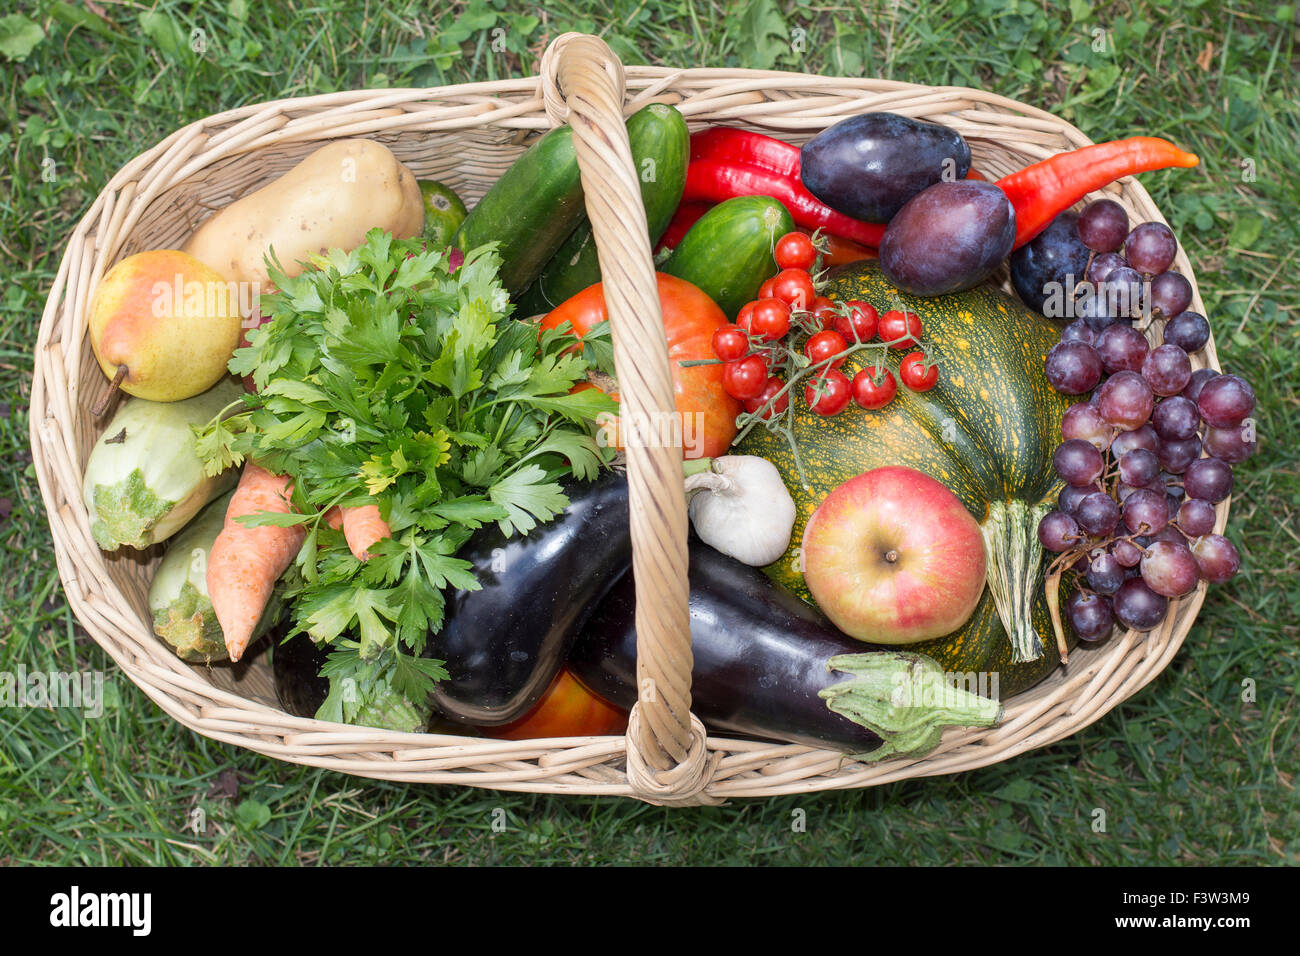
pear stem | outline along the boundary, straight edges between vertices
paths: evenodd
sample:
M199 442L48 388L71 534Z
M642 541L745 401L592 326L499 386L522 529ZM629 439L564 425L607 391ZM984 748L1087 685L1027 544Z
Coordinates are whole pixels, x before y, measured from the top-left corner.
M110 385L109 389L91 410L92 416L97 418L102 415L128 373L128 365L119 365Z

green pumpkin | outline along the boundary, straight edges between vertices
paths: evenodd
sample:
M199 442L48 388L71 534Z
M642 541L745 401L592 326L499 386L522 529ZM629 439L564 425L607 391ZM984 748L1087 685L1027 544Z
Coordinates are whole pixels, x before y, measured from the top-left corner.
M921 298L902 293L888 281L873 260L852 264L832 275L826 295L835 301L866 300L882 314L891 309L913 311L922 319L925 341L939 361L939 384L920 394L900 385L895 399L883 409L869 412L851 403L839 416L821 417L810 411L800 395L794 402L793 433L799 452L798 464L786 438L756 424L743 439L736 451L768 458L780 469L798 509L789 551L766 572L812 602L801 573L797 549L810 516L834 488L863 472L887 465L908 466L934 477L954 492L982 526L988 554L990 585L968 622L952 635L906 647L936 659L948 672L998 674L998 694L1004 698L1038 683L1059 665L1059 655L1042 587L1042 561L1028 557L1039 552L1036 534L1039 517L1052 507L1060 485L1050 457L1061 440L1061 418L1073 400L1052 390L1042 374L1046 351L1060 339L1054 324L989 284L960 294ZM849 357L842 370L851 378L858 369L875 365L877 351L867 350ZM905 351L891 350L885 362L895 375ZM1010 622L1021 643L1017 654L1001 616ZM1004 593L1002 615L992 595L995 586Z

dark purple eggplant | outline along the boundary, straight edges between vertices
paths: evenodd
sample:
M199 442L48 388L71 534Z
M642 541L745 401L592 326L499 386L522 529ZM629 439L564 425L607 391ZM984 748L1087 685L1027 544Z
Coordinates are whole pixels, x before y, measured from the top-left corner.
M327 646L319 646L303 632L283 643L279 642L282 633L272 641L272 665L276 695L281 706L286 712L302 717L314 717L329 693L329 680L319 675L331 649Z
M434 707L450 721L483 727L501 726L522 717L539 701L556 676L586 616L631 563L627 480L623 472L609 471L588 484L571 479L563 487L571 502L563 514L523 536L505 537L494 524L477 531L456 555L470 561L482 589L456 592L448 597L445 623L427 642L424 655L444 661L449 678L440 682L432 695Z
M888 223L908 200L936 182L965 179L971 165L971 150L960 134L950 128L891 113L878 112L858 115L835 124L806 143L801 149L801 177L806 189L828 206L851 217L875 223Z
M886 754L932 749L946 725L991 725L1001 713L997 703L959 689L935 684L945 676L937 664L919 654L872 649L840 632L818 611L756 569L711 549L692 535L689 554L690 612L693 655L692 710L711 731L832 749L876 759ZM590 691L627 710L637 701L634 580L626 573L585 623L568 659L570 670ZM890 696L914 686L934 694L933 705L921 718ZM913 703L927 706L922 698L912 698Z

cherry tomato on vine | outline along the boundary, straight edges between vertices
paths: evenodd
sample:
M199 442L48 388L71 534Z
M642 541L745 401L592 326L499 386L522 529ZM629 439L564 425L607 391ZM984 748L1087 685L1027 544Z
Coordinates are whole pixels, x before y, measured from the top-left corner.
M737 315L735 324L744 331L749 332L752 330L751 323L753 310L756 303L752 301L742 306Z
M728 395L742 401L755 397L760 394L768 377L768 367L760 355L750 355L745 358L725 363L723 367L723 386Z
M833 323L838 314L837 307L832 300L824 296L818 296L814 298L810 309L821 329L833 328Z
M756 398L745 400L744 405L746 412L757 413L783 389L785 384L781 378L772 375L767 380L762 390ZM785 412L789 404L789 391L774 400L771 407L762 413L761 417L766 420L773 418Z
M815 366L820 363L848 349L848 344L841 333L831 330L824 330L813 335L805 342L804 353ZM830 368L838 368L845 362L842 356L832 363Z
M793 311L810 311L816 294L811 277L807 272L799 269L784 269L773 278L772 295L787 304Z
M924 352L917 351L909 354L901 360L899 368L899 378L905 386L914 391L926 391L933 387L938 381L938 366L932 364L927 366Z
M757 296L757 300L773 297L773 285L775 277L764 281L760 286L759 291Z
M831 369L813 379L805 389L805 400L811 410L820 416L832 416L842 412L849 402L851 395L851 384L847 376L838 370Z
M919 346L923 331L921 320L916 313L891 310L880 317L878 329L882 341L892 343L890 347L898 350Z
M877 374L875 368L864 368L854 376L851 386L853 400L862 408L872 410L883 408L893 400L897 390L897 383L890 370L882 369L879 374L879 381L875 380Z
M711 341L713 351L716 357L724 361L733 361L744 357L749 352L749 340L745 330L735 325L729 325L718 329L714 332Z
M809 270L815 265L817 253L813 243L809 237L799 232L791 232L781 237L776 244L774 252L775 261L779 268Z
M785 302L775 298L764 298L755 302L750 325L751 333L765 341L775 341L782 338L789 332L791 309Z
M837 315L832 326L845 338L846 342L869 342L877 333L878 311L869 303L861 300L853 300L844 304L848 315Z

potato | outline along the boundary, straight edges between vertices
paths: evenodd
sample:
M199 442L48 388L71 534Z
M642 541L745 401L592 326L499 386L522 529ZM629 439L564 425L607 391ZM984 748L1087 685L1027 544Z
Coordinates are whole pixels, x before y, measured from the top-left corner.
M411 238L421 234L424 220L423 200L415 176L382 144L366 139L339 140L318 149L278 179L229 205L202 224L184 247L184 251L225 275L230 281L255 283L262 293L271 288L264 259L271 249L288 276L298 275L309 256L336 247L350 250L363 244L366 232L377 227L390 231L396 238Z

